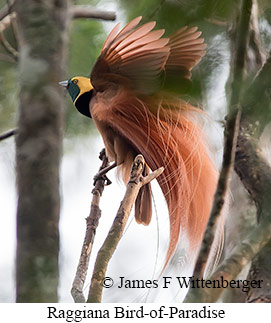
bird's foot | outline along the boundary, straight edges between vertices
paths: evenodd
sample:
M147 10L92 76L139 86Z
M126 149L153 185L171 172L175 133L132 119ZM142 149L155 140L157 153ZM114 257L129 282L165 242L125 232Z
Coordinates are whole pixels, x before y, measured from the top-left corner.
M109 178L108 178L106 174L102 173L101 175L101 172L98 172L94 177L94 186L95 186L97 181L100 180L104 180L105 182L105 184L103 185L107 186L113 183L112 182Z
M116 162L113 163L113 164L106 167L100 170L94 177L94 185L96 184L97 180L101 180L101 179L105 181L105 185L109 185L113 182L106 176L106 173L117 166Z

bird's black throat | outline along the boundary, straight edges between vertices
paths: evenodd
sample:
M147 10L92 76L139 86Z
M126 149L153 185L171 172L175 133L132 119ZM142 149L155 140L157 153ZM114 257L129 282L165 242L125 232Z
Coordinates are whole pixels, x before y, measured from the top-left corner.
M80 113L87 117L91 118L91 115L89 109L89 103L91 99L93 94L93 90L91 90L91 91L83 93L83 94L79 96L75 103L75 106Z

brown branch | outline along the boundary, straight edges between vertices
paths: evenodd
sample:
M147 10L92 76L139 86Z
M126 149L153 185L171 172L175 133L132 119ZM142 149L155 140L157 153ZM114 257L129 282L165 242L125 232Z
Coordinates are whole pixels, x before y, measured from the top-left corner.
M116 19L116 15L114 12L106 11L95 9L90 6L78 5L71 7L70 11L70 15L72 19L85 18L97 19L114 21Z
M69 14L72 20L73 19L87 18L92 19L99 19L103 20L112 21L116 20L116 16L115 12L99 10L100 9L94 9L93 7L84 5L75 5L77 6L72 6L69 10ZM16 13L14 12L11 13L9 10L13 9L13 6L15 2L14 0L10 5L9 7L7 6L3 9L0 12L0 32L2 32L11 25L12 25L13 31L14 36L16 40L18 40L17 31L17 26L14 24L16 16Z
M0 141L4 140L12 136L16 135L18 130L16 129L13 129L9 130L1 134L0 135Z
M123 201L122 201L114 221L104 243L98 253L96 260L88 296L87 302L101 302L103 286L104 281L108 264L121 238L123 231L136 198L141 187L160 175L164 171L163 166L145 177L142 177L142 172L145 161L142 155L138 155L135 159L132 168L130 178Z
M92 191L92 199L90 213L86 220L86 231L78 266L72 287L71 292L73 298L76 303L84 303L85 299L83 293L83 288L85 281L87 273L89 261L96 232L101 214L101 211L99 207L99 202L103 192L105 184L105 179L101 177L96 182L94 188ZM102 164L99 170L100 171L104 169L108 166L108 159L105 154L105 150L103 149L100 154L99 158L102 160Z
M200 253L195 266L194 273L194 277L202 277L215 235L217 222L222 213L228 189L230 176L234 162L235 151L240 120L241 112L240 99L243 88L244 71L246 54L246 50L248 45L249 33L249 25L251 14L252 0L243 0L241 11L241 15L237 29L237 46L235 56L231 97L229 105L229 112L226 123L225 134L224 150L222 168L220 175L212 209L210 217L202 243Z

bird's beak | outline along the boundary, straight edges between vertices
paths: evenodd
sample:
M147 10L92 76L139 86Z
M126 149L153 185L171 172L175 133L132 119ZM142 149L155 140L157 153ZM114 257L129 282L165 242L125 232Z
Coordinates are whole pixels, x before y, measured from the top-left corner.
M64 80L66 81L62 81L58 83L60 85L64 87L67 87L68 85L68 80Z

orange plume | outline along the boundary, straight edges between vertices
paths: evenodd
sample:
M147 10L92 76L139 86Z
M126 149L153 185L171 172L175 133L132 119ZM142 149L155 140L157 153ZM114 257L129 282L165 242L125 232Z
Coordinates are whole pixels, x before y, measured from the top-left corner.
M111 128L114 133L130 144L134 152L130 159L128 157L120 166L127 182L133 158L136 153L141 153L152 171L164 165L165 170L157 179L164 195L168 206L170 223L170 241L165 265L167 264L175 249L179 238L180 228L187 233L190 244L190 250L196 252L199 247L208 219L217 181L217 172L208 155L203 133L200 128L188 119L189 114L197 110L183 101L157 100L146 103L126 91L116 96L120 102L115 102L114 107L108 115L105 111L92 111L94 119L102 119L106 118L106 122ZM143 208L143 220L140 213L135 213L136 219L139 223L149 224L151 218L151 212ZM140 198L137 202L149 205L151 198L147 194L146 201ZM144 185L143 190L149 191L149 187ZM152 111L156 110L158 105L159 109L155 115Z

